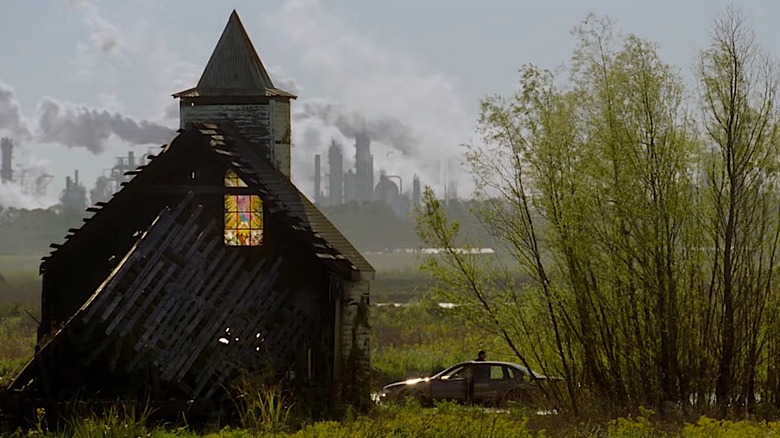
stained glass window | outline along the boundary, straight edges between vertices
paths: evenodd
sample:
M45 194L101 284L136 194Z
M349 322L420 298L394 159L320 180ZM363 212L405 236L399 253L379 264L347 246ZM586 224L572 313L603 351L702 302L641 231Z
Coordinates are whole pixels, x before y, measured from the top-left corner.
M227 246L258 246L262 243L263 233L262 201L258 195L234 194L227 193L225 197L225 226L224 241ZM228 170L225 176L225 187L244 187L248 186L232 170Z

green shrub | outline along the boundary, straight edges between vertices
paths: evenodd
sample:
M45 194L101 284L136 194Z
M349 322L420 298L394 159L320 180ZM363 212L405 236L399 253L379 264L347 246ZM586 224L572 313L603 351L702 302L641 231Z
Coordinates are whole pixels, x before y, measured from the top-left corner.
M764 437L780 437L780 422L767 422L741 421L714 420L703 416L696 424L692 424L686 425L681 434L681 438L741 438Z
M643 416L631 418L619 418L612 421L608 424L607 433L608 437L613 438L650 438L658 436L662 436L655 429L654 424L647 418Z
M369 415L359 417L353 420L340 423L334 422L321 422L308 425L292 436L299 438L337 437L354 438L385 437L457 438L486 437L498 438L509 437L532 437L536 435L527 429L527 419L514 416L510 412L498 413L446 403L437 405L435 409L424 409L413 403L402 405L392 405L378 408Z

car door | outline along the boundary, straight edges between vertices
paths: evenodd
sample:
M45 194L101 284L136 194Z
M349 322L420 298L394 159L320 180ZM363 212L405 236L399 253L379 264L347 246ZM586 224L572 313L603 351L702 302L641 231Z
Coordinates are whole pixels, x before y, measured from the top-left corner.
M431 396L433 400L452 400L462 402L466 401L468 393L468 387L470 376L470 371L469 366L463 366L457 367L430 382L431 392Z
M474 374L474 398L476 403L491 404L497 403L501 401L505 393L511 388L513 381L506 367L500 364L480 364L476 366Z

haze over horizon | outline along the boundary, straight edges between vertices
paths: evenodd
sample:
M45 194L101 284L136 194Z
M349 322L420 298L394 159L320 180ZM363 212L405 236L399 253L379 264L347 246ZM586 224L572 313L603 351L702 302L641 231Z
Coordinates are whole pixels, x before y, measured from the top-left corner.
M34 172L47 172L55 175L45 200L31 200L9 186L0 187L0 202L27 208L55 203L65 181L77 168L88 190L98 176L131 149L138 155L171 139L178 125L178 104L170 94L195 85L233 9L237 10L276 86L300 95L293 105L293 180L308 196L313 196L313 155L323 153L323 168L331 137L342 143L346 169L354 165L353 131L365 120L371 134L375 169L403 176L405 189L416 172L424 183L441 190L447 178L458 180L461 197L470 193L470 177L457 169L463 144L473 140L480 98L493 93L508 94L516 88L518 67L529 62L551 69L568 60L575 42L569 31L590 12L614 19L620 29L658 43L662 56L688 76L697 51L706 45L711 21L729 2L717 1L704 8L697 2L599 0L586 5L574 0L536 2L486 1L482 2L401 0L384 5L366 2L317 0L227 1L221 2L136 0L118 3L94 0L58 0L54 2L10 2L0 22L0 135L16 139L15 162ZM773 55L780 55L780 32L770 20L780 6L767 0L750 0L738 5L749 19L761 43Z

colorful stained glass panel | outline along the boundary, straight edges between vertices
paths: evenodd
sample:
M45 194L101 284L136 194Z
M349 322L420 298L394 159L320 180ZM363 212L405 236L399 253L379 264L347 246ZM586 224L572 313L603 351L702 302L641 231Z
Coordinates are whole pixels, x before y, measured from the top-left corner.
M262 201L258 195L245 195L227 194L224 199L225 223L224 245L235 246L258 246L262 243L263 231L263 224ZM246 187L245 183L232 171L227 171L225 179L225 187Z

